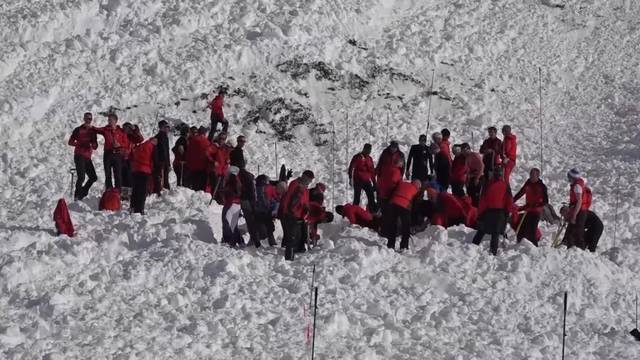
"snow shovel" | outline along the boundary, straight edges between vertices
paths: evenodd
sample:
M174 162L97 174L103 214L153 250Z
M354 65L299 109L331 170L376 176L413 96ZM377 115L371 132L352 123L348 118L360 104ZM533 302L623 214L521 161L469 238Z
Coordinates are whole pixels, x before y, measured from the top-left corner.
M74 195L74 181L75 173L76 169L74 168L70 168L69 172L71 175L71 181L70 192L70 196L73 197Z
M564 231L567 226L567 222L566 221L562 221L558 229L554 235L552 242L552 247L556 248L560 246L562 242L561 233L562 235L563 229Z

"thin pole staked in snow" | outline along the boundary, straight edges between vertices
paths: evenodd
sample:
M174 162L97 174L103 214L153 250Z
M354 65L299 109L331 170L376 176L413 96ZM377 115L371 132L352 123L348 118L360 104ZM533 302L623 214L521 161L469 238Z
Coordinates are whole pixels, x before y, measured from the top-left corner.
M385 143L387 143L388 145L389 139L389 129L390 111L390 105L387 110L387 114L386 129L386 134Z
M348 167L349 143L349 116L347 112L346 117L346 137L345 158L345 166ZM347 179L344 184L344 191L345 201L343 202L347 203L348 201L348 190L349 176L347 176ZM348 168L346 172L348 173Z
M331 155L332 153L331 174L331 181L332 185L331 190L331 201L332 205L331 208L333 209L335 206L335 124L332 120L332 142L331 149L332 147Z
M564 296L564 309L563 314L564 312L563 319L563 326L562 345L562 360L566 359L565 358L565 348L566 328L566 321L567 303L568 294L565 290Z
M427 119L426 135L429 136L430 121L431 107L433 93L433 89L435 76L435 69L436 68L432 69L432 76L430 88L429 93L428 112Z
M315 359L314 358L315 352L316 322L317 309L318 295L318 287L315 287L315 298L314 307L313 326L312 343L312 347L311 360Z
M640 331L638 328L638 296L636 292L635 297L635 328L629 332L637 341L640 341Z
M543 128L542 105L542 92L541 71L541 67L538 68L539 72L539 114L540 136L540 170L541 176L543 173L543 163L544 165L543 156Z
M311 281L310 292L310 296L309 309L311 309L313 298L313 291L315 284L315 278L316 266L317 265L313 264L312 274Z
M618 177L616 181L616 200L615 204L614 223L613 248L614 247L616 246L617 233L618 225L618 214L619 202L620 192L619 188L620 182L620 177Z
M373 121L374 117L373 114L370 114L369 121L369 143L371 144L373 140Z
M275 161L275 179L281 180L279 178L278 158L277 143L277 142L278 141L274 142Z

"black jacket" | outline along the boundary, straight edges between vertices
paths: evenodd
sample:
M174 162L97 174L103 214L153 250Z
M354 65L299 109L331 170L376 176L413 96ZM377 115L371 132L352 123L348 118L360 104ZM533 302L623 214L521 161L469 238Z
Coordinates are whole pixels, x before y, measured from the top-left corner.
M418 179L424 181L426 180L429 173L429 168L433 169L433 162L431 153L428 145L415 144L411 146L407 162L406 168L409 169L413 163L411 175L411 179Z

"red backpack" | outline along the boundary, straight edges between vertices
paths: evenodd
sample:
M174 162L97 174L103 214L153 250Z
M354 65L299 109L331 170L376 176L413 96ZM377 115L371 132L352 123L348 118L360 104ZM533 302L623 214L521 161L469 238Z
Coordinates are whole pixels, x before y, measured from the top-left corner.
M583 201L583 205L585 206L587 210L589 210L592 204L592 191L590 188L590 187L585 186L583 197L584 197Z
M74 237L74 229L68 209L65 201L62 197L58 202L53 214L53 217L57 231L57 235L61 235L64 234L70 237Z
M102 196L99 203L99 210L117 211L121 210L121 200L120 193L119 189L115 188L110 188L105 191Z

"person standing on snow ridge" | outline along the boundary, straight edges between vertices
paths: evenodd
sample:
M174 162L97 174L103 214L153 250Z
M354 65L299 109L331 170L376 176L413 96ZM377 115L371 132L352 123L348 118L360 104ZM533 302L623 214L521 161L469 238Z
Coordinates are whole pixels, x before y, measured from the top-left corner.
M445 128L441 131L442 139L440 143L439 142L440 151L445 155L451 165L452 160L451 149L450 140L449 142L450 136L450 131L446 128Z
M226 94L225 90L220 90L217 95L208 105L211 110L210 121L211 119L211 126L208 138L211 142L214 137L217 130L217 124L220 123L222 124L222 128L221 132L227 133L228 129L228 122L224 116L223 109L225 94Z
M160 195L162 188L170 190L169 176L171 161L170 162L169 141L168 134L170 130L170 127L167 121L161 120L158 124L159 130L155 137L157 140L157 146L155 147L156 155L158 161L154 164L153 175L154 193Z
M205 191L207 179L206 174L208 161L214 161L208 158L209 154L208 148L210 143L206 137L206 127L200 127L197 135L190 138L185 154L186 168L189 174L190 188L195 191Z
M74 129L68 142L69 146L74 146L74 162L77 174L77 179L75 185L74 200L81 200L88 195L89 190L95 181L97 181L97 175L91 159L93 150L98 148L96 131L91 125L93 117L91 113L87 112L83 116L83 124ZM84 184L85 174L87 177L87 182Z
M570 184L569 208L564 219L569 223L566 230L566 238L570 240L567 244L567 247L577 246L581 249L585 249L586 245L584 237L584 230L587 217L587 213L591 205L592 199L591 189L586 186L586 180L582 178L579 171L574 168L567 173L568 180Z
M405 159L404 155L399 149L397 141L393 140L388 147L384 149L379 159L376 169L378 204L379 209L384 212L389 199L398 183L402 181L404 170Z
M112 113L108 115L108 125L100 128L95 128L96 132L104 137L104 150L103 159L105 174L105 184L107 189L113 188L112 175L115 182L115 186L119 191L121 188L121 181L123 157L122 154L123 149L122 145L127 143L126 133L117 125L118 119L116 114Z
M309 192L309 211L307 216L309 239L312 244L316 244L319 239L318 228L318 224L323 223L332 222L328 220L329 215L333 219L333 214L325 211L324 202L324 193L326 189L326 185L323 183L317 183Z
M235 166L241 169L245 168L246 162L244 155L243 148L246 142L246 137L242 135L237 137L236 143L236 147L231 151L229 155L230 161L230 165Z
M139 127L128 122L123 124L123 131L125 132L127 141L122 147L123 148L122 179L122 198L126 198L130 196L133 182L131 165L131 154L135 146L143 142L144 138L140 132Z
M171 149L174 155L174 160L172 164L175 173L177 178L177 186L179 187L186 186L188 176L186 172L184 167L185 163L185 155L187 144L187 139L189 132L189 128L185 126L180 129L180 136L176 141L173 148Z
M293 260L295 252L305 252L305 240L307 231L307 225L304 220L309 210L309 192L308 188L314 177L313 171L305 170L300 177L294 180L289 184L288 188L281 201L281 221L285 229L283 241L285 246L285 260Z
M256 179L256 200L255 213L258 237L260 239L268 238L269 246L275 246L276 242L274 236L275 227L274 222L279 200L279 196L274 185L270 184L268 176L263 174L258 176Z
M428 146L427 145L427 137L424 133L419 136L419 141L417 145L412 145L409 152L406 169L406 178L413 180L427 181L429 173L429 168L433 169L433 164L432 155ZM410 167L411 169L411 177L409 171ZM358 205L355 201L353 205Z
M401 231L401 237L400 250L408 250L411 226L411 210L414 199L419 193L421 189L421 180L415 180L411 182L403 181L399 183L393 192L389 202L388 208L383 215L383 232L388 241L386 246L394 250L396 241L398 220L400 221Z
M215 138L215 142L211 145L214 149L214 172L210 174L210 184L212 196L218 203L222 202L220 197L221 191L224 187L225 176L230 165L229 155L232 149L226 142L227 140L227 133L222 132Z
M247 229L250 236L250 243L253 243L256 248L260 248L261 244L258 235L258 231L256 215L256 195L255 178L253 174L244 169L240 169L238 176L242 187L240 199L241 209L246 222Z
M510 175L516 164L517 150L517 138L512 132L510 125L505 125L502 127L503 141L503 152L502 156L504 160L502 164L504 171L504 175L506 183L510 183Z
M442 149L442 135L437 132L432 135L433 142L431 145L431 152L434 157L434 168L436 176L436 181L440 187L440 191L447 191L450 183L450 175L451 163L450 159L447 155Z
M451 171L451 181L452 193L456 196L460 197L465 196L465 192L464 188L467 175L467 168L465 155L462 151L462 146L457 144L453 146L453 150L454 158L452 162Z
M358 206L360 203L361 192L364 190L367 197L367 209L371 212L377 211L377 209L374 192L375 174L374 164L370 155L372 147L371 144L366 143L361 152L353 156L349 165L348 172L350 185L352 185L354 189L354 198L353 203Z
M468 195L472 200L472 205L476 207L479 205L480 193L482 182L481 180L484 173L484 165L482 160L482 156L478 153L472 152L469 143L462 143L462 151L465 156L465 163L467 168L466 191Z
M493 171L496 166L502 164L503 145L502 141L497 137L497 130L495 126L491 126L487 128L489 138L485 139L483 143L480 148L480 154L482 154L485 173Z
M241 209L241 204L242 184L238 177L240 169L232 165L229 169L229 174L225 180L225 184L222 192L224 200L223 201L222 217L223 229L222 243L227 243L232 247L244 247L245 243L239 231L238 225Z
M512 209L513 201L510 188L503 178L502 169L498 167L492 173L492 177L487 179L485 186L483 187L480 201L478 209L478 217L477 232L474 237L472 242L476 245L480 244L485 234L491 234L490 250L493 255L497 255L499 236L505 232L507 221L507 214Z
M151 138L145 142L134 147L131 154L132 178L133 178L131 200L131 209L133 213L139 213L144 215L144 211L147 194L147 183L153 171L154 163L157 159L157 154L155 151L155 147L157 144L157 138Z
M514 202L518 201L525 194L526 205L518 207L517 211L525 211L524 217L520 226L520 230L517 234L517 241L520 242L524 237L538 247L537 231L538 226L544 206L548 204L548 199L547 188L540 177L540 170L536 168L531 168L529 178L514 197Z

